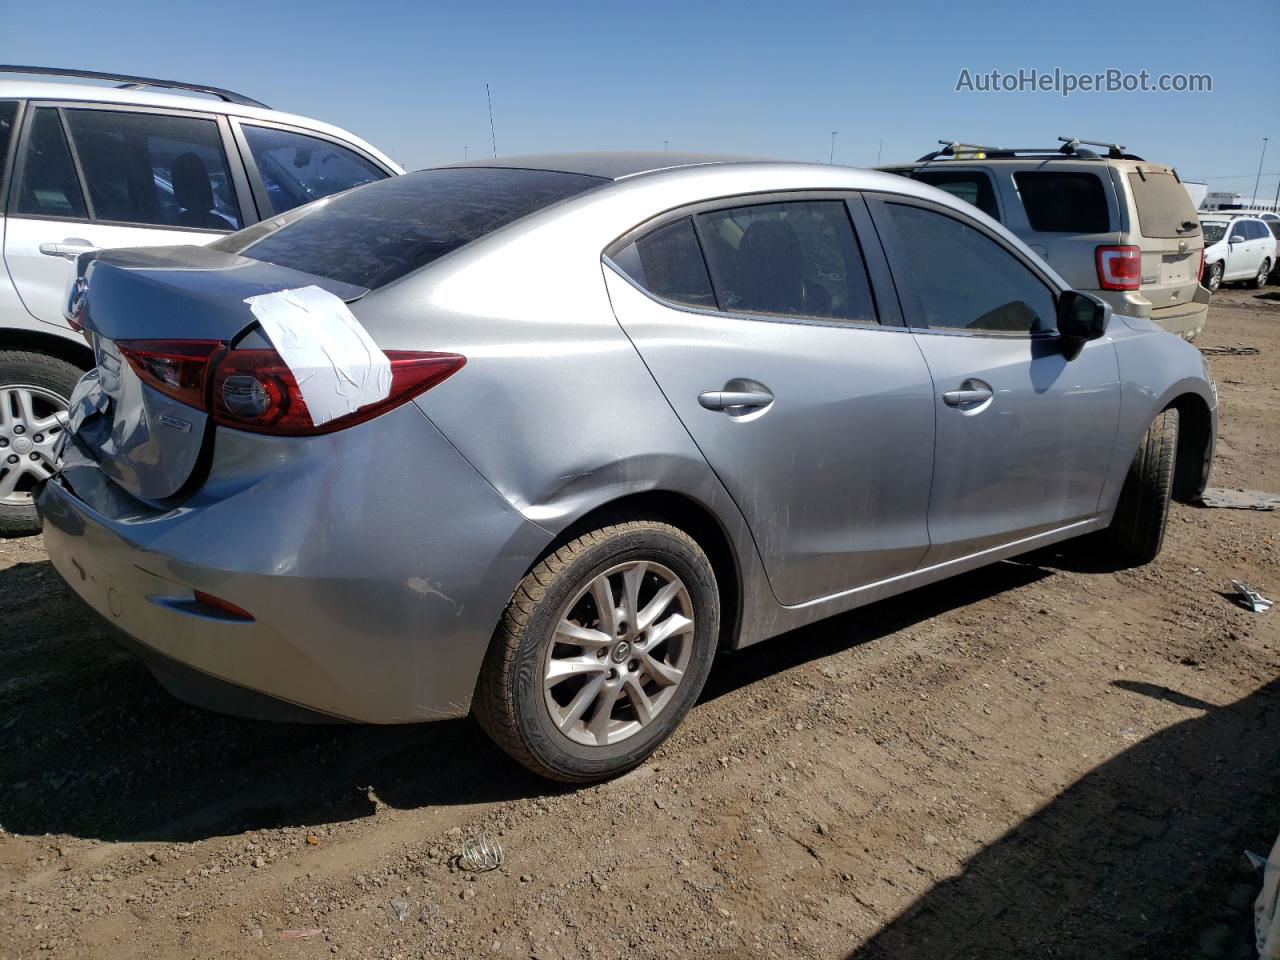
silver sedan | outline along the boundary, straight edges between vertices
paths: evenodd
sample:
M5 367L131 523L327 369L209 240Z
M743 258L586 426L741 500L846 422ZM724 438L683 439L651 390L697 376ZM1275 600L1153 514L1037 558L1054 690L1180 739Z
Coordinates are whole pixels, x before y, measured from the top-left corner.
M655 153L526 157L435 169L371 184L251 227L212 245L83 255L67 314L91 341L99 364L76 387L57 474L38 494L51 559L68 584L127 638L171 691L193 702L245 714L397 724L472 714L510 755L545 776L581 783L619 774L653 753L697 700L718 647L740 648L891 595L1065 539L1098 532L1097 547L1125 563L1148 563L1160 550L1170 498L1192 499L1205 485L1216 431L1216 395L1197 350L1142 319L1114 317L1103 302L1073 290L1007 230L943 191L891 175L837 167Z

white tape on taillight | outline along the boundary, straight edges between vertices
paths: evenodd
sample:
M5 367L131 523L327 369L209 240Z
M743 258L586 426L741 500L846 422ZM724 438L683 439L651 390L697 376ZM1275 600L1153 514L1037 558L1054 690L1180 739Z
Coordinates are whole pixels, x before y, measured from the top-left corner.
M388 398L392 381L391 364L385 353L377 346L341 298L314 285L251 297L244 300L295 379L313 423L317 426Z

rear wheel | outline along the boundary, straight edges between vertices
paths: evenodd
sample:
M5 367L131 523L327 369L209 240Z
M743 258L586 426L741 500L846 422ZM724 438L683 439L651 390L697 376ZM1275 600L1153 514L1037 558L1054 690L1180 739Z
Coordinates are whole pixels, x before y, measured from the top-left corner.
M71 392L83 372L71 363L45 354L22 351L0 351L0 536L16 536L38 533L40 528L32 494L35 484L53 474L55 460L54 450L64 427Z
M1116 511L1107 533L1110 544L1117 557L1132 566L1150 563L1160 552L1167 523L1171 494L1178 434L1178 412L1171 408L1162 412L1149 427L1129 468Z
M1265 258L1255 277L1249 282L1249 286L1254 289L1260 289L1266 285L1271 269L1271 261Z
M1217 291L1221 285L1224 267L1221 262L1210 265L1206 273L1204 286L1212 292Z
M534 772L555 780L584 783L613 777L643 762L672 732L697 699L711 665L719 631L719 599L712 566L698 544L680 529L655 520L633 520L599 528L566 544L537 565L518 586L488 651L476 692L473 714L502 749Z

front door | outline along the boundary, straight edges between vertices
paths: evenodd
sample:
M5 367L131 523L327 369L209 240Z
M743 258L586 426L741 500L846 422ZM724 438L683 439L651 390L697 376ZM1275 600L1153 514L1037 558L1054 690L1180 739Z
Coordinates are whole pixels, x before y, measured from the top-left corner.
M1094 517L1111 462L1119 412L1120 392L1117 357L1108 337L1093 341L1069 361L1056 334L1055 292L1027 262L972 221L931 205L885 198L872 203L908 319L932 375L937 429L928 525L932 544L924 565L944 562Z
M748 521L777 599L790 606L914 570L928 549L926 520L933 441L932 385L920 351L905 327L881 325L845 203L840 198L765 203L701 211L657 228L613 252L604 274L615 312L667 398Z

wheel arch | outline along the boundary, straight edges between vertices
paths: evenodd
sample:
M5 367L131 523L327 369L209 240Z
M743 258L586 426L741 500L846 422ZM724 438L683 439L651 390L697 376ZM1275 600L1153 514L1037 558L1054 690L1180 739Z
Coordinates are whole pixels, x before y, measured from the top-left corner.
M706 553L712 565L720 595L721 607L720 647L733 647L736 641L742 618L742 568L731 538L720 519L707 505L684 493L659 489L628 494L594 506L562 529L529 565L529 571L564 544L589 531L624 519L649 518L669 523L693 537Z
M15 350L38 352L53 356L72 364L83 370L88 370L94 366L94 356L88 345L65 336L20 328L0 328L0 351Z
M1200 496L1207 484L1214 445L1213 415L1206 401L1198 393L1188 392L1174 397L1164 409L1177 409L1179 416L1179 426L1172 493L1173 499L1184 504Z

